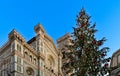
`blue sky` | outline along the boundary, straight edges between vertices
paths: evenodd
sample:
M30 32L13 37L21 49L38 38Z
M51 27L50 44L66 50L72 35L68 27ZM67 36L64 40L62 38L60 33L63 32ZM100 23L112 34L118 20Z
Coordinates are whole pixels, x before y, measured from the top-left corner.
M105 46L109 46L111 49L109 53L108 52L108 56L111 56L116 50L120 48L120 34L119 36L120 30L120 0L1 0L0 3L0 45L1 46L6 42L8 38L8 34L11 30L15 28L19 33L23 35L26 40L27 41L34 36L35 36L34 29L33 30L34 26L38 23L41 23L45 29L48 34L56 41L56 39L68 32L73 32L72 27L75 26L76 22L75 23L76 16L79 12L83 6L88 14L92 16L91 21L92 23L96 22L96 29L98 29L98 32L96 33L96 37L99 39L106 36L107 40L104 45Z

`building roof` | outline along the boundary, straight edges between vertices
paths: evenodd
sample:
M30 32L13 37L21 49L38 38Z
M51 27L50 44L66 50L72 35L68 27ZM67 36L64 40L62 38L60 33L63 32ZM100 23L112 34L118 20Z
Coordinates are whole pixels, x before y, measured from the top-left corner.
M66 39L71 37L70 33L68 33L66 34L58 39L57 38L57 43L58 43L65 40Z
M36 40L36 37L31 38L28 42L27 40L27 43L30 44Z

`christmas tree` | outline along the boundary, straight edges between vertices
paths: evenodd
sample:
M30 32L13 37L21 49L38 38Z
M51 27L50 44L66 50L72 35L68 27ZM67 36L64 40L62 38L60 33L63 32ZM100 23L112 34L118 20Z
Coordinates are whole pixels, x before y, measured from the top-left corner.
M78 15L77 16L76 23L76 27L73 27L74 32L72 34L72 38L71 43L73 44L66 46L69 51L70 52L65 52L63 56L65 57L63 58L67 60L66 61L63 65L63 69L66 70L66 74L70 74L72 76L94 76L101 75L99 76L103 75L102 76L108 73L109 73L109 65L108 63L110 62L110 58L106 58L107 53L109 50L109 48L107 47L101 47L106 40L104 36L102 39L98 40L95 38L95 34L97 31L95 28L96 24L91 25L90 21L90 17L85 11L83 7L82 9Z

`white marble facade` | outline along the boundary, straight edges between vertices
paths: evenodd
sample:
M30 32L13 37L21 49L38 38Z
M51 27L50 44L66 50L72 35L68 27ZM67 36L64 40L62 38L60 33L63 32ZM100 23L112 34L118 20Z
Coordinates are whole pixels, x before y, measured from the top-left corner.
M63 65L58 62L61 62L61 58L59 54L60 53L56 47L56 46L53 41L46 33L42 26L39 24L38 24L34 27L35 33L36 31L36 36L32 38L27 43L25 40L16 30L13 30L9 33L8 38L9 38L7 42L0 48L0 76L59 76L57 75L62 76L61 65Z

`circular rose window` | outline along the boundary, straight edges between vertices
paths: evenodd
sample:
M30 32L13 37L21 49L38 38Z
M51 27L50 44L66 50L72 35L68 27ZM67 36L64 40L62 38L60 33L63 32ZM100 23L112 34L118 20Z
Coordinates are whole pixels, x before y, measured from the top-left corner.
M27 75L29 75L33 76L33 72L34 73L32 68L28 68L26 71Z
M27 73L28 75L32 75L32 71L31 70L27 70Z

